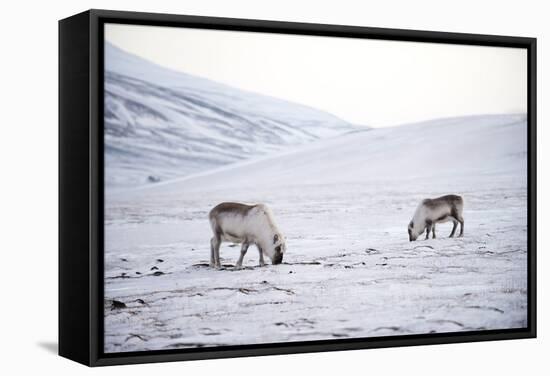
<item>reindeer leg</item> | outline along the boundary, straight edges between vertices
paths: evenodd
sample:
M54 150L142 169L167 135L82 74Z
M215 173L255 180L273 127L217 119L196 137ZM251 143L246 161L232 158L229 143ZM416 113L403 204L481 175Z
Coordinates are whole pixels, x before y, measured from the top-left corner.
M430 233L432 228L433 222L431 220L427 220L425 221L426 231L426 235L425 240L428 240L429 238Z
M435 222L432 226L432 239L435 239L436 238L435 231Z
M462 216L459 216L459 218L457 218L460 224L460 230L459 237L463 237L464 233L464 220Z
M209 265L210 267L214 267L215 265L215 258L214 253L215 255L214 246L214 237L212 237L210 243L210 261Z
M264 265L265 267L265 263L262 249L260 248L262 247L257 246L259 253L259 266L263 267Z
M248 249L249 245L246 241L242 245L239 258L235 266L236 269L241 269L242 267L242 265L243 259Z
M221 268L219 253L219 251L221 243L221 238L217 233L211 240L211 263L213 260L214 267L218 269Z
M451 232L449 236L449 238L450 238L454 237L458 223L458 222L455 218L451 219L453 220L453 227Z
M461 209L460 211L455 207L453 207L451 211L451 216L459 222L461 227L460 230L459 236L457 237L461 237L463 236L464 226L464 218L463 220ZM454 235L455 228L453 228L453 230L452 234ZM456 227L456 223L455 221L455 225Z

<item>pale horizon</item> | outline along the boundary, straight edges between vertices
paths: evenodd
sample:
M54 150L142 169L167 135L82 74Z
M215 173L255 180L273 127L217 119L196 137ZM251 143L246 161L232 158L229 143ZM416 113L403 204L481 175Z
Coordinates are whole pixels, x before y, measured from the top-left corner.
M527 114L527 49L341 38L147 26L105 24L105 40L123 50L166 68L204 78L241 89L301 104L325 111L353 124L374 127L394 126L442 118L495 114Z

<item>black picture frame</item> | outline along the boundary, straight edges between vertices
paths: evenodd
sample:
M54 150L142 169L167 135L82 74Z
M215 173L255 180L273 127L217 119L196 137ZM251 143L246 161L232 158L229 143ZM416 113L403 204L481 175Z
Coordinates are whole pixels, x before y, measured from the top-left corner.
M536 38L345 26L256 20L97 10L90 10L59 21L59 355L89 366L267 355L421 345L528 338L536 337ZM389 40L526 48L528 57L528 279L528 328L366 338L283 343L127 353L103 353L103 106L103 26L105 22L212 29Z

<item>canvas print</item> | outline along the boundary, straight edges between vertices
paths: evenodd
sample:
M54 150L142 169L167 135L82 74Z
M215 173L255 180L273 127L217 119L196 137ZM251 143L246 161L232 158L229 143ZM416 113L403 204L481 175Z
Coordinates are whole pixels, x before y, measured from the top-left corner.
M460 332L527 327L527 49L214 30L107 23L104 32L104 353L196 348Z

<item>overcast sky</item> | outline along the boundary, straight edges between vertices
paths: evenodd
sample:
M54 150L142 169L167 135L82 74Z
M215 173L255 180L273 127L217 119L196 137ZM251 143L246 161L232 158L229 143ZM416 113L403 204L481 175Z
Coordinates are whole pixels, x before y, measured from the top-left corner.
M325 37L145 26L107 24L105 30L105 39L124 50L166 67L240 88L300 103L326 111L352 123L380 127L443 117L495 113L512 113L527 112L527 54L525 49L450 45Z

